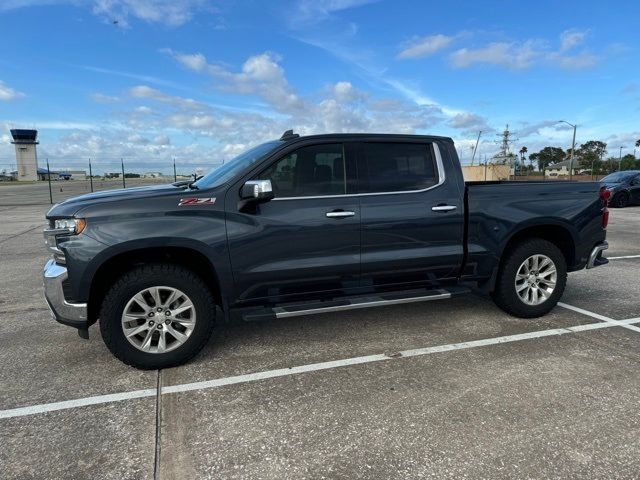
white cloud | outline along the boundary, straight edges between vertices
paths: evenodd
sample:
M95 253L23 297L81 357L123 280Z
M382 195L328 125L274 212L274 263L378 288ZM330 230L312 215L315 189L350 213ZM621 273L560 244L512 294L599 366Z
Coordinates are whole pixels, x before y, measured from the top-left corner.
M449 46L454 41L455 37L441 34L429 36L414 39L403 47L404 48L398 53L397 58L402 59L419 58L431 55Z
M0 6L0 11L5 11L22 8L47 5L68 4L83 7L87 6L92 8L93 13L108 22L116 24L120 27L128 27L131 18L153 23L163 24L172 27L178 27L190 21L196 12L207 10L212 11L212 0L4 0Z
M284 71L280 65L280 57L272 53L267 52L249 57L242 66L241 71L236 73L228 70L218 65L208 63L205 57L200 54L189 55L169 50L163 50L189 69L208 74L221 82L220 87L229 92L246 95L256 95L265 101L278 112L284 113L304 108L304 104L288 83L284 75Z
M0 12L29 7L49 5L63 4L68 3L72 3L72 0L3 0L0 4Z
M495 130L488 125L487 119L477 114L465 112L457 114L451 117L447 123L450 127L462 130L462 133L467 135L476 134L479 130L486 134Z
M11 101L19 98L24 96L24 94L8 86L4 82L0 81L0 101Z
M117 21L119 26L125 27L129 25L129 21L131 17L151 23L158 23L173 27L177 27L189 22L196 11L200 10L210 3L206 0L94 0L93 5L93 13L104 18L108 21Z
M298 0L292 16L292 22L310 22L315 23L327 19L332 13L359 7L378 2L380 0Z
M463 68L482 63L491 64L505 67L511 69L525 69L531 67L538 58L540 54L540 49L537 41L533 40L529 40L521 44L517 43L498 42L492 43L484 47L476 49L463 48L456 51L451 54L450 59L453 65L458 68Z
M580 44L583 43L589 31L582 31L575 29L571 29L563 32L560 36L560 51L567 51Z
M584 42L588 31L566 30L560 36L560 45L558 49L551 48L548 42L538 39L530 39L520 42L494 42L480 48L463 48L452 52L449 58L453 66L457 68L466 68L478 64L486 64L500 66L512 70L524 70L537 65L543 65L554 66L569 70L586 69L594 66L599 61L600 57L586 50L573 53L576 47Z
M198 54L186 55L177 55L175 58L188 68L197 72L203 71L207 66L207 61L203 54L197 53Z
M156 77L128 72L93 66L82 65L78 67L92 72L128 78L147 83L151 83L162 86L176 88L177 86L171 82Z
M121 102L121 99L119 97L115 96L106 95L101 93L94 93L90 95L90 97L94 102L102 104L116 104Z
M196 70L209 75L218 82L218 86L225 91L241 95L256 96L268 104L274 111L289 117L289 125L298 126L305 132L332 131L361 131L375 129L379 131L391 130L407 132L426 127L435 122L436 117L442 113L439 106L432 104L414 105L398 101L388 101L383 104L355 88L350 82L340 81L331 86L322 98L302 98L289 83L285 76L280 57L272 53L267 52L247 58L238 73L203 60L206 65L199 60ZM192 126L204 126L210 128L215 124L209 114L201 117L184 119ZM178 61L185 65L183 59L193 57L189 55L168 51ZM389 114L396 114L395 119L389 118ZM278 124L286 125L279 119ZM190 60L186 65L191 65Z
M354 88L350 82L344 81L339 81L332 87L333 91L333 94L338 101L343 102L353 102L362 99L363 101L366 97L363 92L361 92Z

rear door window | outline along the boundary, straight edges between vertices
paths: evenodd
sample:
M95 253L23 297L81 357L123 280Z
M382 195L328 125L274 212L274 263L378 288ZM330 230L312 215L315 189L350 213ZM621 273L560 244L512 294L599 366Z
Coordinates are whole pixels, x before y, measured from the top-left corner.
M359 192L367 193L399 192L421 190L436 185L438 181L438 171L432 144L404 143L391 143L372 142L363 144L363 161L359 170L360 185Z

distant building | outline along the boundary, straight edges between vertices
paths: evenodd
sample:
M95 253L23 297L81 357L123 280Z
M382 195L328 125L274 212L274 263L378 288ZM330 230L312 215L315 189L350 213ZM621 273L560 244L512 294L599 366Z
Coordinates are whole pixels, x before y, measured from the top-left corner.
M66 170L63 172L69 174L72 180L85 180L89 177L88 176L87 172L83 170Z
M43 168L38 168L37 171L37 180L43 181L47 181L49 180L49 176L50 174L51 180L58 180L59 176L59 173L55 171L51 170L50 173L47 169Z
M163 177L163 174L160 172L148 172L143 175L144 178L159 178Z
M39 178L38 172L37 153L36 146L39 142L37 140L37 130L11 129L10 132L12 136L12 142L15 146L17 169L17 181L37 181Z
M545 170L545 177L565 177L569 176L570 160L566 160L552 165L547 166ZM589 171L581 167L578 161L574 158L573 167L573 175L577 175L582 174Z
M489 164L485 165L478 165L472 166L468 165L462 166L463 177L465 181L486 181L505 180L509 179L510 173L510 169L509 165L497 164Z

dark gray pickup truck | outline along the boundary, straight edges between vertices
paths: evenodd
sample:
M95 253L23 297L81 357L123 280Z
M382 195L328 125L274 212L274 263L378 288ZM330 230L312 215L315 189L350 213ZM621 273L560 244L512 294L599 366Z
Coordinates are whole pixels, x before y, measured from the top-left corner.
M269 319L447 298L474 289L491 295L500 308L523 319L544 315L556 305L564 290L568 272L605 264L608 191L595 182L465 182L452 139L432 136L361 134L336 134L301 137L288 131L279 139L255 147L193 183L100 192L72 198L54 206L47 214L46 243L54 256L44 268L45 295L55 320L77 328L82 338L88 338L88 327L99 319L102 336L109 349L123 362L141 368L163 368L182 364L197 354L209 339L216 321Z

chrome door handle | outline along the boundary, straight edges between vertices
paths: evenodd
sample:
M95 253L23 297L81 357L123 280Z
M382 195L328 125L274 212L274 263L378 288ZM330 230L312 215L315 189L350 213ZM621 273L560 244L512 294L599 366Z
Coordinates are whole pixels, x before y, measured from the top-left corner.
M331 218L339 218L350 217L355 215L355 212L351 211L331 211L333 212L328 212L326 213L326 217Z
M457 207L458 206L450 205L437 205L439 206L434 206L432 207L432 211L437 212L443 212L455 210Z

